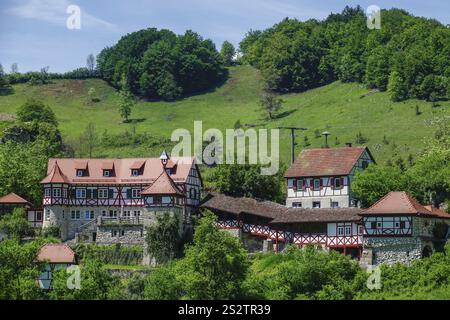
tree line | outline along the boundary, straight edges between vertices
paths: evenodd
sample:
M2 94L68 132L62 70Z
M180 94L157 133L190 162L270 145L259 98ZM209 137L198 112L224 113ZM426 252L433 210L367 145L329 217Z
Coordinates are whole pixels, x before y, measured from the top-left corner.
M331 14L322 21L311 19L304 22L287 18L272 27L262 31L250 31L240 44L243 62L248 63L260 69L265 80L270 88L281 93L303 91L339 80L346 82L361 82L372 88L383 91L388 90L393 101L399 101L411 98L434 100L448 98L449 94L450 61L449 57L450 47L450 30L436 20L413 16L401 9L381 10L381 29L370 30L366 25L366 16L360 6L354 8L346 7L341 13Z

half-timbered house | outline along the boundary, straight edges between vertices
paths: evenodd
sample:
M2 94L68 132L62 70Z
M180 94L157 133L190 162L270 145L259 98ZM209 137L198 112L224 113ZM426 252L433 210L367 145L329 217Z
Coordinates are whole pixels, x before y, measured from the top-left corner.
M189 215L197 208L200 201L202 186L202 182L198 168L193 158L169 158L165 152L159 158L117 159L50 159L48 165L48 174L41 182L44 189L43 205L44 211L44 227L52 225L59 226L62 240L73 239L76 235L89 237L92 241L104 243L120 243L127 242L127 238L132 238L131 243L142 242L144 220L152 220L155 211L170 211L180 214L182 223L190 223Z
M369 208L362 211L360 214L363 218L364 234L364 259L366 264L377 264L386 263L390 264L398 262L409 263L413 260L429 255L438 247L442 246L446 239L450 220L450 215L439 209L421 205L418 201L405 192L390 192Z
M358 203L352 192L351 185L354 176L357 171L366 169L369 164L374 162L372 155L367 147L352 147L349 143L348 147L338 148L306 149L302 151L298 157L285 174L287 181L287 193L286 206L300 208L336 208L357 207Z
M46 244L40 248L36 259L38 263L43 263L43 267L40 275L38 281L39 285L41 289L48 290L52 289L52 285L53 273L58 270L62 269L66 269L72 265L76 264L76 257L75 253L68 245L64 244Z
M308 245L316 245L328 250L333 249L352 256L358 258L362 250L362 229L360 213L361 209L353 208L319 209L288 208L273 202L263 201L247 198L236 198L214 193L208 195L202 203L201 208L210 210L218 216L217 225L222 229L227 230L241 239L245 247L250 251L264 251L271 247L276 251L281 251L288 243L302 247Z

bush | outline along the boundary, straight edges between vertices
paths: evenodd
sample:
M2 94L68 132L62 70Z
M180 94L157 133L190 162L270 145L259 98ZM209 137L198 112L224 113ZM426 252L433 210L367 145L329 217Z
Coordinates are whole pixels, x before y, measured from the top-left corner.
M74 249L77 255L82 259L96 259L105 264L124 265L138 265L142 263L143 257L143 247L139 246L121 246L120 244L116 245L106 245L82 244L77 244Z

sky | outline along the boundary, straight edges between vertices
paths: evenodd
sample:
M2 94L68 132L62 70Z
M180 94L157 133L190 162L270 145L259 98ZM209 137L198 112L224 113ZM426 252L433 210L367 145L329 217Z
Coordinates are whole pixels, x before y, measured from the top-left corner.
M10 71L10 65L17 62L20 72L39 70L43 67L50 66L50 72L66 72L86 65L86 57L91 53L98 54L104 47L114 45L124 34L150 27L165 28L181 34L190 29L200 34L202 37L212 39L219 49L225 39L237 45L249 30L261 30L271 26L286 17L296 18L302 21L311 18L322 19L332 12L340 12L346 5L353 6L360 5L365 9L372 4L384 8L402 8L415 15L436 19L445 24L450 24L450 0L367 0L351 1L329 0L125 0L0 0L0 61L6 72ZM68 29L66 20L72 15L66 11L73 4L80 8L80 29Z

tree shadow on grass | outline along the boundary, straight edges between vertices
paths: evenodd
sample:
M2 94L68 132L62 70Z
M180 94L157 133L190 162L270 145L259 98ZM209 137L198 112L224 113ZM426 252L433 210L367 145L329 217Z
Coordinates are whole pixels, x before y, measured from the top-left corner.
M10 95L15 93L13 92L15 92L13 87L11 86L5 86L7 87L0 88L0 96L5 96Z

